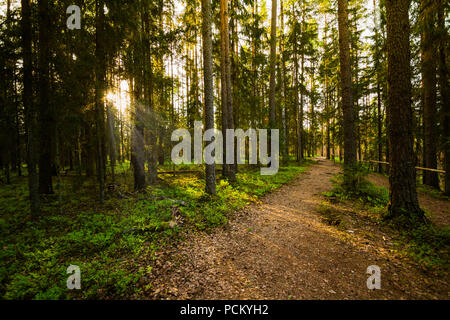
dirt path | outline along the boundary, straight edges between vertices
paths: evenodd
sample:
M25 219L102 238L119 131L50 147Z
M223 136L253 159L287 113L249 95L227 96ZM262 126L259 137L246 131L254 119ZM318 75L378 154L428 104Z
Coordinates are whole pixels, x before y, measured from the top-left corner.
M424 209L428 211L430 215L430 219L435 223L441 226L446 227L450 226L450 201L443 199L438 198L433 196L419 191L418 194L420 206ZM368 176L368 180L377 185L386 187L389 191L389 182L388 178L379 174L371 174Z
M152 274L143 280L142 286L151 284L145 292L145 298L162 299L374 299L449 298L447 279L434 277L409 264L389 255L375 242L366 241L361 243L347 239L358 235L345 232L337 232L335 228L323 223L317 209L323 199L322 192L332 189L331 177L341 170L330 161L319 161L292 182L262 199L260 203L251 205L238 213L226 227L209 234L190 234L181 244L161 254L155 264ZM371 265L378 265L381 269L381 290L368 290L366 284L367 279L366 268Z

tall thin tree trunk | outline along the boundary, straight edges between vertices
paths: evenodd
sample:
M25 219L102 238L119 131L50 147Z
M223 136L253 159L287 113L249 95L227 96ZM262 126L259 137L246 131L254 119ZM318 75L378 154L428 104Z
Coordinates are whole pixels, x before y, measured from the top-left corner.
M288 141L286 117L287 100L286 97L286 68L285 64L284 41L284 19L283 0L280 0L280 4L281 36L279 44L280 48L281 62L280 61L281 71L281 79L282 101L281 109L282 127L282 131L283 147L282 151L284 160L288 160Z
M356 187L355 171L356 163L356 148L354 128L354 114L352 90L351 75L349 49L348 7L348 0L338 0L338 14L339 36L340 73L341 75L341 88L344 124L344 184L351 189Z
M157 161L158 147L157 143L158 135L158 121L155 110L155 104L153 96L153 92L154 88L153 83L153 55L152 44L149 40L151 36L150 31L151 26L150 23L150 13L147 3L143 2L143 11L141 14L143 39L142 52L138 52L143 60L143 78L142 83L144 90L144 98L146 107L146 111L150 118L150 124L147 131L147 140L150 146L148 154L148 170L149 184L154 184L157 179ZM162 5L159 1L159 10L162 10Z
M15 118L16 140L15 142L16 146L15 150L16 156L16 163L15 161L16 168L18 172L18 176L21 177L22 175L22 162L21 149L20 128L19 111L19 107L17 89L17 82L15 78L14 80L14 94L15 100L14 98L15 110ZM15 74L15 70L13 73Z
M131 163L133 167L134 183L134 189L137 191L144 189L146 185L145 176L145 165L144 142L143 110L143 107L139 101L142 89L141 80L138 80L139 76L138 74L134 80L129 82L133 84L131 89L132 95L131 104L134 108L134 121L131 134Z
M250 117L251 119L250 121L251 127L256 127L257 123L257 99L258 101L257 92L258 92L257 87L257 75L256 58L257 52L256 35L252 35L252 58L251 62L252 80L251 78L252 84L252 89ZM258 3L257 5L257 0L254 1L252 8L252 12L253 24L255 24L256 18L257 9ZM254 29L257 26L253 25Z
M21 0L22 23L21 24L22 29L23 65L23 101L26 119L25 120L27 128L27 157L28 183L31 214L36 217L40 211L40 204L38 180L36 165L36 156L37 152L35 136L36 128L36 111L33 102L32 73L32 49L31 45L32 37L31 6L30 4L31 0Z
M114 134L114 129L115 118L111 110L111 106L108 102L107 107L107 121L108 127L109 149L110 162L111 170L111 174L112 184L115 184L115 175L116 153L116 144Z
M378 156L378 161L382 161L382 118L383 116L381 112L381 97L379 77L378 70L377 72L377 84L376 88L377 94L377 136ZM378 162L378 172L382 174L382 164Z
M300 89L299 76L298 50L298 32L294 32L294 42L293 46L294 62L293 88L294 96L294 111L296 119L296 130L297 134L296 153L296 160L300 162L303 161L303 147L302 143L303 121L303 90ZM302 64L301 79L303 82L303 75L304 77L303 68L303 53L302 56ZM300 33L302 26L302 20L300 23ZM293 10L294 15L294 6L292 6ZM299 98L299 93L300 95L300 101Z
M95 51L96 63L96 73L95 96L96 132L97 160L97 173L98 177L100 202L104 203L105 166L104 159L105 151L104 134L105 136L104 113L104 104L106 73L106 60L104 38L104 0L96 0L96 47Z
M317 150L316 146L316 142L315 129L316 129L315 124L315 113L314 104L311 98L310 101L310 107L311 127L311 141L310 145L311 147L310 152L310 156L314 157ZM313 72L310 75L310 92L312 93L314 90L314 76ZM313 70L314 70L314 64L313 66Z
M49 12L50 8L48 0L38 0L39 32L39 44L38 46L39 54L39 139L40 146L39 161L39 192L42 194L53 194L52 177L52 164L53 156L52 149L55 120L54 122L53 108L50 102L50 89L49 70L50 48L50 26L51 20Z
M226 164L226 158L227 148L226 129L234 129L233 120L233 111L231 81L231 74L229 42L228 8L228 0L220 0L221 36L220 35L221 43L221 68L222 112L222 123L224 134L224 161L223 168L224 176L228 178L231 182L236 180L234 167L233 164ZM232 144L234 146L234 140Z
M423 102L424 145L424 163L425 167L435 169L437 168L437 117L436 102L437 96L436 87L437 83L436 74L436 47L433 35L435 19L435 11L430 7L432 4L430 0L421 0L421 11L422 33L421 44L422 66ZM423 182L428 185L439 189L439 181L437 172L424 171Z
M203 19L202 24L203 54L204 79L205 105L205 130L214 129L214 111L213 100L214 96L213 85L212 51L211 10L211 4L210 0L202 0L202 15ZM208 194L216 194L215 173L215 163L205 165L206 186L205 189Z
M275 68L276 62L276 44L277 40L276 38L277 4L277 0L272 0L271 26L270 45L270 67L269 65L270 71L269 96L270 124L270 128L275 128L276 124L276 90Z
M330 138L330 117L331 117L329 108L330 108L328 81L328 73L327 68L328 66L327 55L325 51L324 56L324 67L325 85L324 96L326 119L326 155L327 159L331 159L331 155L330 152L331 148L330 143L331 143ZM324 47L327 48L327 31L328 27L327 18L327 14L325 11L325 18L324 43Z
M439 41L439 57L438 62L439 84L441 100L441 109L443 128L442 138L444 154L444 170L446 171L444 179L445 182L444 189L445 194L450 196L450 90L449 83L448 56L449 37L446 31L445 18L445 8L446 1L441 0L439 4L438 15L438 27L441 33L441 37Z

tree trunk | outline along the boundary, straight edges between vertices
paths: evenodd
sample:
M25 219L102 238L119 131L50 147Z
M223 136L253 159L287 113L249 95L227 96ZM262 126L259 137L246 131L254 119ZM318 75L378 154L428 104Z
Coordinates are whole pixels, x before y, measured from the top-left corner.
M35 107L33 103L32 74L32 48L31 44L32 38L31 9L30 0L21 0L22 26L23 68L23 105L24 103L27 131L27 158L28 182L31 214L34 216L38 215L40 211L40 205L38 179L36 167L36 157L37 151L35 138L36 126L36 114Z
M38 0L39 31L39 43L38 47L39 51L39 113L39 147L40 151L39 156L39 192L42 194L53 194L52 177L52 159L53 161L52 147L55 121L53 113L53 109L50 100L49 60L50 56L50 24L51 19L49 15L49 4L48 0Z
M258 91L257 86L257 68L256 64L257 48L257 43L256 35L252 34L252 49L251 72L252 76L251 80L252 84L252 88L250 118L251 118L250 123L250 127L255 128L258 122L257 119L257 109L259 98L257 95ZM255 27L256 16L258 5L257 0L254 0L252 8L253 27L253 33L256 26Z
M203 17L202 26L203 50L204 83L205 101L205 130L214 129L214 112L213 99L214 95L213 88L213 76L212 57L211 12L211 0L202 0L202 19ZM206 164L205 169L206 185L205 189L208 194L216 194L215 173L215 163L210 164Z
M376 2L377 1L373 0L373 7L374 9L373 14L374 18L375 40L375 47L374 60L376 76L376 83L377 105L377 151L378 155L377 157L378 161L382 161L382 128L383 116L381 110L381 74L380 65L380 51L378 46L380 37L379 32L379 28L377 16L376 6ZM382 173L383 169L382 164L378 162L378 172Z
M399 220L405 223L424 219L424 212L420 209L417 196L416 185L415 157L413 149L413 113L411 105L411 85L410 48L409 37L410 29L408 12L411 0L386 0L387 26L387 52L388 68L387 72L388 90L387 113L390 163L390 173L389 180L390 184L388 213L383 218L390 219L407 218Z
M440 30L442 38L439 39L439 58L438 62L439 82L441 101L441 109L443 128L443 141L444 158L445 182L444 191L446 195L450 196L450 98L448 66L447 64L448 54L449 37L446 31L445 20L445 5L446 1L441 0L438 12L438 29Z
M436 101L437 97L436 88L437 81L436 76L436 49L433 35L433 31L435 20L435 11L430 8L431 0L421 0L421 11L422 33L421 44L422 66L423 103L424 143L424 166L428 168L437 169L437 132ZM438 189L439 185L438 173L428 171L424 171L423 179L423 183Z
M331 143L330 138L330 118L331 116L329 108L330 108L328 87L327 56L326 51L323 58L324 60L324 70L325 84L324 97L325 107L324 109L326 117L326 155L327 159L331 160L331 156L330 152L331 148L330 143ZM327 15L325 11L325 17L324 22L325 20L324 37L324 47L327 48L327 31L328 27L327 20Z
M355 171L356 169L356 148L354 128L354 115L352 91L351 75L349 49L348 7L348 0L338 0L338 14L339 36L340 74L341 72L341 88L343 112L344 124L344 183L348 188L352 189L356 187Z
M149 151L147 156L148 160L148 170L149 184L154 184L157 179L157 159L158 147L157 143L158 135L158 120L155 111L155 105L153 95L153 55L152 44L149 40L151 36L151 29L148 4L143 1L143 9L141 13L143 40L142 51L138 51L143 61L143 79L141 85L144 89L144 97L148 119L150 123L147 127L146 134L146 140L144 138L141 148L144 148L144 142L148 141L149 147ZM144 116L143 109L141 115ZM161 4L159 10L162 10ZM140 96L137 101L139 103ZM139 120L143 122L143 118ZM142 88L138 88L139 91Z
M231 84L231 70L230 61L229 38L228 11L228 0L220 0L221 37L220 35L221 43L221 73L222 119L222 125L224 146L223 150L224 156L223 172L225 177L232 181L236 181L234 166L226 163L227 142L226 135L226 129L234 129L233 120L233 114Z
M95 51L96 65L95 102L96 126L96 136L97 158L97 175L99 186L100 203L104 203L104 189L105 165L104 161L105 149L105 144L104 105L105 88L106 74L106 60L104 38L104 0L96 0L96 47Z
M134 183L134 189L137 191L144 189L146 185L145 176L145 165L144 142L143 109L141 103L139 103L139 99L141 96L141 82L136 79L140 76L136 76L135 82L131 91L133 93L132 96L131 105L134 106L134 122L131 135L131 163L133 167ZM130 83L134 83L131 80Z
M298 35L295 31L294 52L294 75L293 79L294 83L294 105L295 107L294 112L296 113L297 123L297 142L296 146L297 154L297 161L301 162L303 159L302 130L303 132L303 90L298 90L300 89L299 78L298 73L299 75L298 51L298 43L297 39ZM303 79L304 72L303 67L304 58L302 53L302 62L301 79ZM300 101L299 98L299 93L300 95ZM303 25L301 23L300 27Z
M270 119L270 129L275 128L276 124L276 102L275 98L276 90L275 76L276 54L276 30L277 0L272 0L271 28L270 45L270 72L269 97Z
M316 124L315 126L316 121L314 105L313 101L311 99L310 104L311 130L310 155L312 157L316 156L315 155L317 150L316 141L315 131L316 129ZM310 92L313 93L314 89L314 75L315 74L311 73L310 78ZM314 69L314 64L313 66L313 71Z
M378 156L378 161L382 162L382 120L381 105L381 101L380 86L378 82L377 87L377 136ZM378 165L378 172L381 173L383 172L382 165L380 162Z
M284 43L285 39L284 34L284 19L283 0L280 0L280 11L281 29L280 50L281 60L280 64L281 70L281 79L282 101L281 109L282 127L282 134L283 144L282 148L283 158L284 161L288 160L288 140L286 118L286 107L287 102L286 95L286 69L285 62Z
M114 135L115 125L114 127L115 119L115 118L111 110L111 106L109 102L107 105L107 117L108 131L109 149L109 153L111 170L111 174L112 184L115 184L115 174L116 154L116 144Z

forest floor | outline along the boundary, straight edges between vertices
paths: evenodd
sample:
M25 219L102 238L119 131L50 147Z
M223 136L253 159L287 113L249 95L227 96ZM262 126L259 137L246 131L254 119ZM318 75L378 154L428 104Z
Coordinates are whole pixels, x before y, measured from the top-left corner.
M450 201L436 194L435 195L436 191L429 189L425 186L421 186L422 188L426 188L426 193L418 189L418 194L419 202L421 207L428 212L428 217L436 224L443 227L450 227ZM389 190L389 178L379 174L373 173L368 176L368 181L369 181L379 186L382 186Z
M448 267L436 269L425 268L402 252L406 246L399 234L375 220L370 209L353 201L339 200L327 198L324 193L333 189L332 177L341 172L341 167L330 161L320 160L291 182L268 195L236 212L225 227L216 229L211 232L187 232L185 240L167 247L157 253L157 259L148 262L152 272L141 278L137 284L145 289L131 298L162 299L450 299ZM369 265L378 265L381 270L381 290L368 290L366 283L369 276L366 272ZM436 204L438 200L421 196L421 204L432 211L438 207L448 214L449 200ZM369 178L380 184L386 184L382 176L373 176ZM436 217L439 224L447 223L442 214L438 213Z

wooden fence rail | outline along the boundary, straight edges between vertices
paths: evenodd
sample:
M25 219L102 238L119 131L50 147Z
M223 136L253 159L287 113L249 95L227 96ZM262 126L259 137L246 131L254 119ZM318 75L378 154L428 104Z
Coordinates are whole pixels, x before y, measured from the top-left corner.
M415 168L418 170L427 171L435 172L443 174L447 173L446 172L445 170L436 169L420 167L416 166ZM360 162L377 163L382 164L389 165L389 162L382 161L370 160L360 160Z

